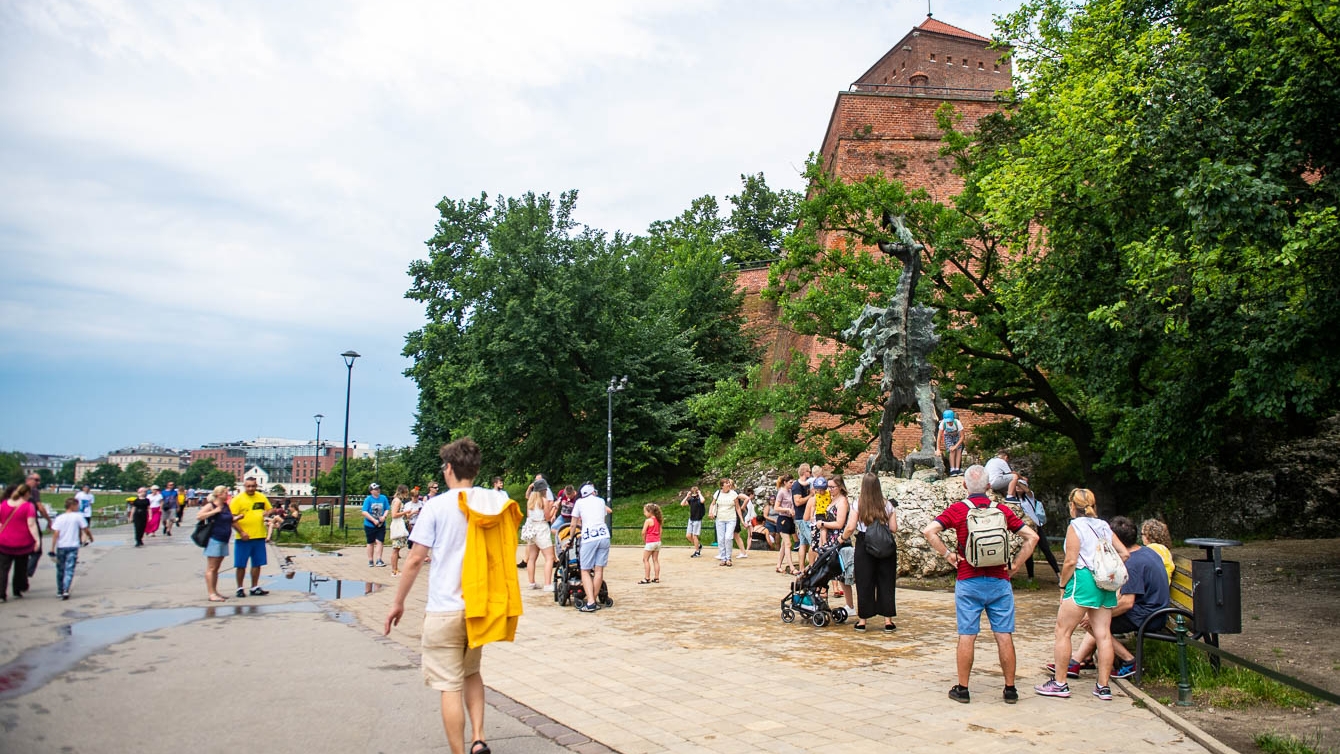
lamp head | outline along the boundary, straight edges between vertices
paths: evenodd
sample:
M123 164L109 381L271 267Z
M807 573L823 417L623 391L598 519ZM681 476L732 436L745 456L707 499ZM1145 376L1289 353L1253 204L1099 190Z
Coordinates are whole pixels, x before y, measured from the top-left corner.
M347 367L352 368L355 359L357 359L361 355L352 349L341 354Z

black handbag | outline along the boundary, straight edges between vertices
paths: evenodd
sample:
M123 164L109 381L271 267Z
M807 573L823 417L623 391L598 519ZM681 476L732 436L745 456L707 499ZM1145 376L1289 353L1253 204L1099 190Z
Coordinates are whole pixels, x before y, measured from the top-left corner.
M198 522L190 535L193 542L202 548L207 547L210 541L210 534L212 527L212 519L205 519Z
M891 557L896 553L896 543L893 535L886 522L880 519L871 524L867 525L863 540L865 550L872 558L883 559Z

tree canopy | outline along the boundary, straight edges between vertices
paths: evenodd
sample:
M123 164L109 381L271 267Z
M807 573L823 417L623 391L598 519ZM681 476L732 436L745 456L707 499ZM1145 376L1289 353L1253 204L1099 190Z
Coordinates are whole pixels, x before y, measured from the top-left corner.
M705 433L686 402L722 377L741 379L756 350L742 332L741 295L735 291L732 258L765 258L789 221L789 195L771 193L761 176L747 177L729 220L724 220L714 197L697 198L681 216L652 224L645 236L631 236L579 225L575 219L577 192L504 198L444 199L428 257L409 266L413 284L406 296L425 304L428 324L408 335L404 353L416 362L406 373L420 385L416 430L420 442L409 457L415 476L437 472L436 448L447 439L471 434L487 451L481 477L496 474L515 480L539 472L568 481L599 480L605 468L606 415L612 397L616 475L623 491L634 491L698 470ZM628 376L627 389L610 395L610 380Z
M946 205L879 175L847 184L813 160L809 166L810 192L798 210L800 225L772 273L772 290L790 327L837 340L865 303L887 301L898 266L870 253L873 243L894 240L881 222L884 212L902 216L928 249L917 301L935 307L941 344L933 356L942 395L951 405L1003 417L1029 430L1018 436L1068 439L1087 483L1107 489L1124 481L1161 481L1252 436L1252 428L1267 424L1298 430L1340 408L1337 277L1337 122L1322 113L1339 112L1340 10L1312 0L1090 0L1031 0L1001 22L1000 38L1011 46L1022 78L997 115L980 120L972 133L959 133L952 108L941 109L945 154L965 183L962 193ZM794 407L832 404L835 379L822 379L825 369L844 377L841 355L788 386ZM701 404L711 410L743 405L729 386ZM780 421L774 428L802 439L807 430ZM845 240L825 245L825 233L836 231ZM818 422L811 432L832 434L829 423ZM765 406L784 390L752 401ZM860 404L841 417L860 417Z

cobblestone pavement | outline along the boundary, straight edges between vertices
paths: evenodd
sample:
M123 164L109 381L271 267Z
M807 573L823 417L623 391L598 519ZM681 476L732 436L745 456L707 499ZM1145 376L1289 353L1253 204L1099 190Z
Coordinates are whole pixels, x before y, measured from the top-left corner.
M482 673L488 687L541 714L619 752L793 752L828 749L860 751L892 745L905 752L944 751L947 746L990 752L1050 750L1069 752L1205 752L1201 747L1114 688L1115 699L1106 703L1091 696L1092 676L1071 682L1074 698L1056 699L1034 696L1031 686L1044 680L1041 664L1050 661L1057 596L1054 588L1017 592L1020 703L1005 705L993 638L986 628L979 639L969 705L958 704L945 696L954 679L955 628L952 593L899 589L896 633L883 634L879 618L864 635L845 625L816 628L807 623L783 624L778 607L790 581L774 571L775 554L756 552L729 568L720 567L707 547L702 558L690 560L687 548L663 549L661 584L641 585L641 548L615 547L608 572L614 606L589 615L558 606L547 592L522 588L526 608L515 642L486 646ZM294 566L336 578L394 584L388 568L368 569L360 548L347 550L348 557L295 555ZM393 591L369 586L369 593L335 602L371 630L380 631ZM426 569L407 601L407 615L390 639L417 648L426 588Z

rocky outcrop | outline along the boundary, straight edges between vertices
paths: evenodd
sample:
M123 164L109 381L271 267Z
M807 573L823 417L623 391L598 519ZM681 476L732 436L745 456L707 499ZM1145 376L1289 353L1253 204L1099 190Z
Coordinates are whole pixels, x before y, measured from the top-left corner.
M965 497L966 493L961 477L930 481L880 475L881 485L885 495L897 501L898 531L894 532L898 543L898 576L921 578L950 575L955 571L948 561L936 554L921 533L922 529L950 504ZM861 476L846 476L847 487L854 493L860 489ZM950 530L941 535L948 547L955 547L956 535ZM1013 552L1017 553L1020 542L1016 537ZM1000 497L991 492L993 499L999 501ZM1017 514L1022 515L1017 507L1012 506Z
M1155 494L1156 509L1168 522L1175 538L1214 536L1224 537L1265 536L1316 538L1340 536L1340 416L1321 421L1315 434L1258 443L1263 451L1256 457L1239 459L1235 468L1221 468L1210 464L1186 473L1181 480L1160 488Z

